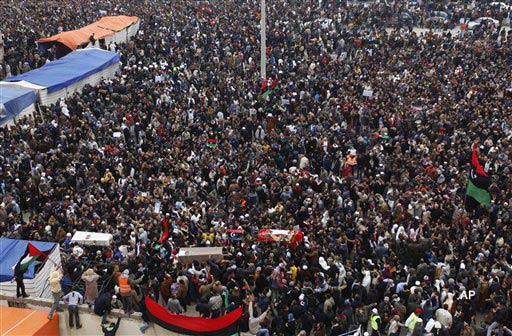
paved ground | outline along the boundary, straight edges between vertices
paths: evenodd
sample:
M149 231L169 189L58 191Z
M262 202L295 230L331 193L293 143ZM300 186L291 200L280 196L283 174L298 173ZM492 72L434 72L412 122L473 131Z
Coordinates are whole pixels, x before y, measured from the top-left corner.
M64 311L59 313L59 328L61 336L96 336L103 335L101 328L101 318L93 314L80 312L80 319L83 327L80 329L69 328L68 320L69 316L66 308ZM164 329L152 323L149 329L148 328L144 334L139 330L143 323L139 313L135 313L132 318L122 318L119 329L116 334L124 336L138 336L142 335L153 336L177 336L183 334L174 333ZM37 305L28 304L26 308L42 311L49 311L49 307ZM190 307L188 315L191 316L199 316L194 307ZM0 305L7 306L7 301L4 300L0 301ZM115 322L118 318L113 317L108 320ZM246 336L251 335L246 333L242 333L241 336Z

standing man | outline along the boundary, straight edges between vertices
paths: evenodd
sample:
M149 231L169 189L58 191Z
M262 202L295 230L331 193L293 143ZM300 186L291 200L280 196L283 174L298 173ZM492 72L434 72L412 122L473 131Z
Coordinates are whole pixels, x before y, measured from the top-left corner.
M62 278L62 274L59 270L55 270L50 274L49 283L50 281L51 291L53 296L54 302L49 313L48 317L49 321L53 319L53 315L55 311L63 311L60 307L60 300L63 295L62 288L60 282Z
M14 279L12 279L16 281L16 289L17 297L23 296L25 298L30 296L26 294L23 278L25 271L21 270L21 268L18 264L14 270Z
M254 317L253 301L254 299L255 298L251 297L249 299L249 331L252 335L263 336L269 336L269 330L261 326L261 322L263 322L271 308L270 306L268 307L266 311L262 312L258 317Z
M81 327L78 310L78 305L83 303L84 299L82 295L77 291L75 286L72 291L66 295L64 297L64 301L68 303L69 319L69 324L70 328L74 328L74 321L76 324L77 329L80 329Z
M400 323L400 316L398 315L394 315L388 325L389 325L388 329L387 336L399 336L400 334L400 327L404 326L404 325Z
M112 296L107 290L106 292L104 292L97 298L96 299L94 303L94 313L97 315L102 317L102 323L106 323L109 313L111 312L112 306L111 304Z
M89 39L91 46L91 47L95 47L96 40L95 35L95 33L92 33L89 38Z
M139 278L135 280L131 277L130 278L130 273L128 269L125 269L122 273L119 279L119 290L122 300L123 305L123 309L126 313L130 315L133 311L132 306L133 308L133 300L137 301L138 297L134 287L144 280L144 274Z
M407 334L407 336L411 336L412 335L415 328L416 323L418 323L419 318L422 312L422 308L418 308L413 312L411 314L405 322L405 326L406 325L408 329Z
M509 321L508 316L508 310L506 306L503 302L499 301L495 310L495 315L493 323L488 327L486 335L491 336L494 330L500 328L501 328Z
M373 308L371 312L370 322L371 326L371 332L372 330L371 336L380 336L381 325L382 325L381 317L379 316L377 308Z

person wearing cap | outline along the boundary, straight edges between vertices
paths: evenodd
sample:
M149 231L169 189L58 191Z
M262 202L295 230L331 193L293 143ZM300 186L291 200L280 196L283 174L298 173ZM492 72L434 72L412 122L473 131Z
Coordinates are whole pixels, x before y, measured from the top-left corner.
M373 308L371 312L370 319L371 333L372 331L371 336L380 336L381 334L382 324L382 320L380 316L377 308Z
M420 316L422 312L421 308L417 308L414 312L412 312L405 322L405 326L406 325L408 329L407 334L407 336L411 336L412 335L415 328L416 323L418 322L419 316Z
M295 319L293 313L288 313L287 320L285 324L285 329L286 335L296 335L297 333L297 327Z
M112 295L110 303L112 309L118 309L118 310L122 309L122 301L120 300L118 295Z
M136 293L133 286L135 286L142 282L144 278L144 274L139 278L135 280L130 277L130 273L128 269L124 270L119 278L119 291L123 304L123 309L126 313L130 314L133 312L132 308L132 304L134 299L137 301L135 298L136 297Z
M357 160L358 160L357 155L357 151L354 149L350 149L345 159L346 164L347 168L350 167L350 174L355 177L359 177L358 173L358 169Z
M63 243L64 249L65 252L68 253L71 251L71 246L72 234L68 232L66 235L66 237Z

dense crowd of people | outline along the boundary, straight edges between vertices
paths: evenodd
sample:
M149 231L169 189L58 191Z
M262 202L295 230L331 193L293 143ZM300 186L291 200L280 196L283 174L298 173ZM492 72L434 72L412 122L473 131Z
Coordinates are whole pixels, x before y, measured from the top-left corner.
M52 290L56 302L49 317L58 309L63 294L75 293L105 319L111 308L121 308L126 312L141 311L147 323L143 296L150 296L178 315L194 309L203 317L218 317L242 305L241 330L256 335L340 335L363 325L371 335L399 335L402 328L410 335L468 335L512 332L511 214L512 38L507 28L482 25L469 34L418 32L408 29L386 29L386 19L407 4L396 0L391 8L381 4L348 6L338 1L267 1L267 81L259 77L259 1L110 1L103 4L108 14L139 15L141 22L140 31L131 43L113 48L121 55L121 73L38 113L1 130L0 177L1 181L0 230L2 237L59 242L63 252L63 269L52 272ZM96 3L68 0L42 7L32 1L8 1L3 4L5 59L3 76L25 72L55 58L51 51L41 55L33 42L42 35L78 28L101 17ZM473 144L491 177L492 205L465 209L465 194ZM297 245L257 242L258 232L264 228L302 231L305 240ZM176 256L181 247L223 247L223 261L206 260L181 263ZM70 243L75 231L111 233L114 241L108 249ZM243 230L242 240L229 239L228 230ZM159 242L166 221L169 226L169 239ZM120 325L103 325L109 332Z

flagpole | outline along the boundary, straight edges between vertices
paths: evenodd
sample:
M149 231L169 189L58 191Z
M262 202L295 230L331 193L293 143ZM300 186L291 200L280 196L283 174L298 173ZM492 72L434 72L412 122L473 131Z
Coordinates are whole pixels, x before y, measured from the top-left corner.
M41 251L41 253L44 257L45 256L46 259L50 261L58 268L62 269L62 266L57 264L57 263L50 258L49 255L46 254Z
M470 167L470 171L468 177L467 177L465 193L464 194L464 199L463 204L464 210L467 214L471 213L466 209L467 193L468 187L468 182L471 178L471 171L472 167ZM472 151L475 145L475 142L473 142L471 146ZM471 164L472 166L472 163Z
M53 263L56 267L62 269L62 266L57 264L57 263L48 257L46 258Z

